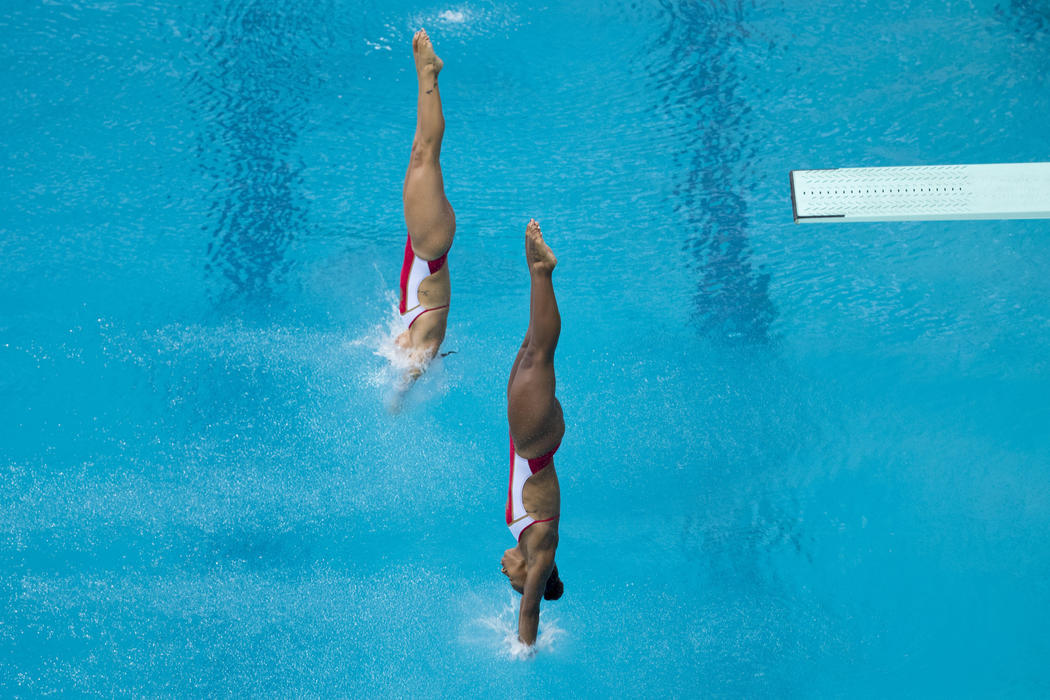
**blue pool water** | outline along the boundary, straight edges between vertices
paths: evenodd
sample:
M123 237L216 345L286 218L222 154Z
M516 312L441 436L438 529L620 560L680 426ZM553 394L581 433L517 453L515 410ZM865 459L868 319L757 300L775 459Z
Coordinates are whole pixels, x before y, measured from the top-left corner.
M1045 696L1050 693L1050 366L1050 231L1045 221L794 226L786 178L792 168L1050 160L1050 10L1039 0L838 1L455 3L50 0L6 3L0 15L0 261L0 695L743 697ZM558 561L567 593L542 609L540 652L528 662L513 657L514 596L499 572L507 466L504 383L527 320L522 231L533 215L561 260L556 279L564 323L556 369L568 430L558 460L564 505ZM414 126L415 80L408 42L419 25L428 28L443 59L446 189L458 216L447 358L415 388L400 416L383 408L395 377L387 357L404 232L399 191Z

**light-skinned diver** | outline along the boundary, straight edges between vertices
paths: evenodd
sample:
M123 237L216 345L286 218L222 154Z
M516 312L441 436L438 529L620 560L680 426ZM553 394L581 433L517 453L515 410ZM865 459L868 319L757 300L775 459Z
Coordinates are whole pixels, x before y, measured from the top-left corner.
M438 76L445 63L437 56L426 30L421 29L414 35L412 45L418 84L416 128L403 189L404 216L407 230L407 238L400 280L399 312L404 327L395 342L408 355L411 366L404 386L420 376L437 353L445 337L450 303L450 280L447 256L455 235L455 214L445 195L440 160L440 153L445 126L438 84Z

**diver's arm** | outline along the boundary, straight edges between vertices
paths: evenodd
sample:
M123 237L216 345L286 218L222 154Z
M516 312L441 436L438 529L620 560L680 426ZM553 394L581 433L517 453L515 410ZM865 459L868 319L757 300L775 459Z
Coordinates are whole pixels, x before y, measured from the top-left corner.
M540 605L546 585L554 564L554 550L537 553L529 563L525 583L523 587L519 613L519 640L523 643L530 646L535 643L538 632Z

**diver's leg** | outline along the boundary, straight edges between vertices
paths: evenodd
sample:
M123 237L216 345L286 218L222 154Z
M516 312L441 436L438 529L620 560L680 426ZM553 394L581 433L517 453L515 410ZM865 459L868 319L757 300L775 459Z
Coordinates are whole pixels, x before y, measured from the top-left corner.
M555 398L554 356L561 328L561 321L552 281L552 272L558 261L543 239L538 224L531 220L526 233L526 254L529 266L531 284L530 299L530 323L526 343L520 351L508 388L508 418L515 443L530 451L546 452L555 446L564 428L558 403Z
M530 274L530 313L528 355L534 363L552 364L561 329L561 319L553 287L552 273L557 263L557 259L542 237L540 226L531 219L526 232L526 253Z
M511 388L514 383L518 368L530 342L531 342L531 325L527 330L523 341L516 356L510 373L507 390L509 398Z
M442 139L445 125L438 86L438 75L444 64L437 56L425 31L420 29L412 40L418 80L417 124L403 190L404 215L413 250L421 259L432 260L441 257L451 246L455 229L454 213L445 195L439 159Z

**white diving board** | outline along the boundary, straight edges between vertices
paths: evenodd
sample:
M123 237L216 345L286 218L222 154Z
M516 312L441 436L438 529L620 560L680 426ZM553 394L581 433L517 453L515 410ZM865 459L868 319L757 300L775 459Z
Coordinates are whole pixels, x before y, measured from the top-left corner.
M1050 218L1050 163L1017 163L1011 164L949 165L892 167L846 168L818 170L795 170L790 172L793 212L795 223L938 220Z

